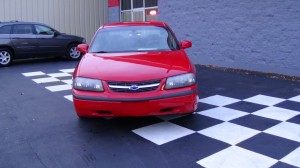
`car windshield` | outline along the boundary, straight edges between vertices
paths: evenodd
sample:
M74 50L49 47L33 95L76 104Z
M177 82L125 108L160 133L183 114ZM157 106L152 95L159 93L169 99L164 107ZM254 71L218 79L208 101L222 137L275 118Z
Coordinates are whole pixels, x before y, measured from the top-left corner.
M162 27L154 26L123 26L121 27L112 27L108 28L100 29L95 36L89 50L90 53L103 53L126 52L132 52L153 51L161 51L178 50L179 48L177 42L171 32L166 29Z

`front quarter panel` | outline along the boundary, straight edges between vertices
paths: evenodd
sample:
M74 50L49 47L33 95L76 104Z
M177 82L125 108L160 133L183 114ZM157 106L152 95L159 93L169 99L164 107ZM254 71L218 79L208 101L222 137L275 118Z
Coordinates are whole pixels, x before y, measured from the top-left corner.
M10 39L10 35L8 34L0 34L0 47L9 47L7 46L12 47L11 40Z

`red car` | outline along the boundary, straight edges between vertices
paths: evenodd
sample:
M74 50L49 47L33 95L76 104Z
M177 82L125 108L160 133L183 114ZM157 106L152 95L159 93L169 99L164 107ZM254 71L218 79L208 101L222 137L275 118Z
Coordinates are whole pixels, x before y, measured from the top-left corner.
M83 44L78 45L77 49L81 52L85 54L76 68L73 75L73 101L78 117L98 117L129 116L142 116L193 113L197 107L197 89L195 73L195 68L191 63L184 49L191 47L192 43L189 41L178 42L174 34L167 24L160 22L129 22L124 23L119 23L107 24L99 28L94 37L90 46Z

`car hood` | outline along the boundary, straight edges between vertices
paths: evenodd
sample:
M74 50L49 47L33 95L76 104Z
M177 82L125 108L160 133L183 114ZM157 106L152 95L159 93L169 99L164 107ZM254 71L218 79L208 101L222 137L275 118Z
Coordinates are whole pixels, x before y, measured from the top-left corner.
M82 59L78 67L77 76L99 79L109 81L138 81L155 79L159 79L163 78L193 71L193 68L186 54L182 49L177 51L148 52L117 53L107 53L95 54L87 53Z
M60 33L60 36L63 38L71 39L75 39L81 42L84 38L79 36L72 35L64 33Z

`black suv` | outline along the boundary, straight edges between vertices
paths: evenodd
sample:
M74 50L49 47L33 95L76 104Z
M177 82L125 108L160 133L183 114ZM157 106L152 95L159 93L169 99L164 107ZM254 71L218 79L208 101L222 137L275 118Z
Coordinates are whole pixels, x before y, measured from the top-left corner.
M76 60L81 58L81 53L76 50L77 45L82 43L86 43L84 38L76 36L61 33L54 29L44 24L39 23L27 22L22 22L15 21L11 22L0 22L0 66L7 66L11 63L13 59L21 59L41 57L50 57L65 56L70 59Z

